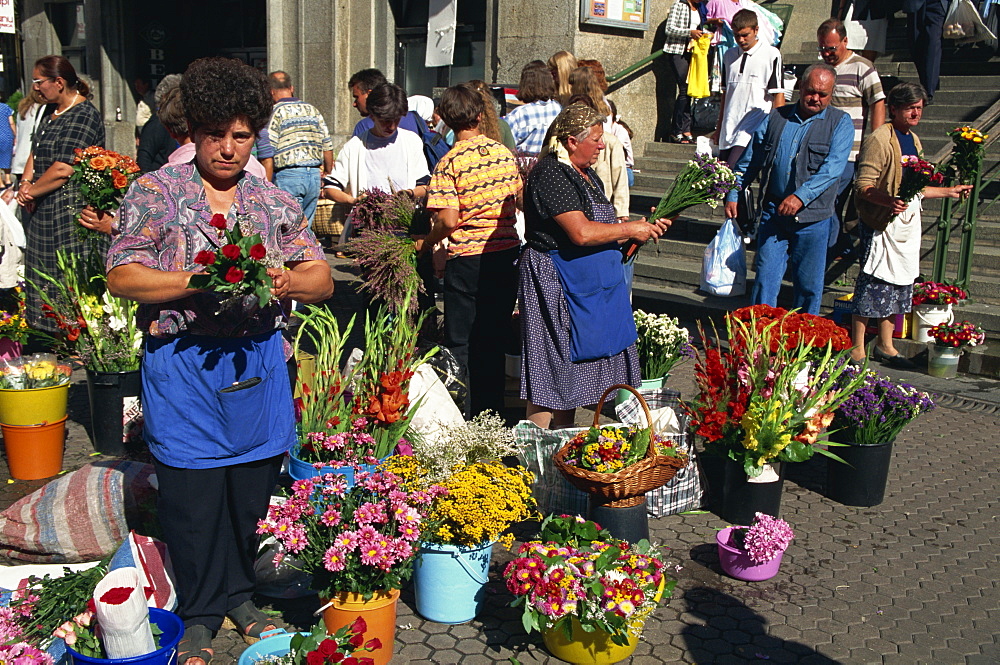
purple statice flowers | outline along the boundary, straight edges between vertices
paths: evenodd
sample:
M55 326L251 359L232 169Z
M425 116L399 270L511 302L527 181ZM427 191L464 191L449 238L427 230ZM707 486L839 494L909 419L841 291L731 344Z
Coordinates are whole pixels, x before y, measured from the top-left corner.
M678 174L670 190L666 192L649 218L651 220L676 217L683 210L696 205L705 204L715 208L724 203L727 193L736 188L736 177L732 170L724 163L713 157L696 154Z
M929 395L905 383L898 383L871 370L866 370L864 383L836 410L831 428L835 430L841 430L837 438L858 445L873 445L892 441L907 424L921 414L933 408L934 404ZM843 381L849 381L862 371L859 367L845 367L841 376Z

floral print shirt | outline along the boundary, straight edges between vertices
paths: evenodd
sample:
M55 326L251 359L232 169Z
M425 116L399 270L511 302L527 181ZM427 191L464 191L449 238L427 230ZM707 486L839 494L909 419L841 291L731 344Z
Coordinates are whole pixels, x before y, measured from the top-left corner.
M193 162L167 167L141 176L129 188L117 213L106 265L108 271L117 266L136 263L161 271L201 271L194 259L201 250L216 251L222 244L218 231L210 225L211 213L201 178ZM219 311L219 304L226 296L205 292L193 293L188 297L165 303L139 305L138 324L152 336L164 338L185 333L218 337L254 336L285 327L287 318L279 302L274 301L263 307L257 307L253 298L247 298L244 305ZM281 263L324 259L324 253L294 197L267 182L244 172L237 186L236 198L228 216L228 229L241 222L245 233L259 233L270 257Z

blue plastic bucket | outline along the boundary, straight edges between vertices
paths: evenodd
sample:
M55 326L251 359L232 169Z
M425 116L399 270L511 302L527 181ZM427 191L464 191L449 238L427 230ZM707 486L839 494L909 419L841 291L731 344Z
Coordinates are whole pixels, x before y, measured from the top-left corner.
M296 633L289 633L282 631L281 633L262 639L258 642L246 648L239 658L238 665L252 665L263 658L271 656L281 656L286 655L291 651L290 642Z
M314 468L311 464L298 458L294 454L289 453L288 475L294 480L301 480L316 477L330 473L346 476L347 488L353 487L355 483L355 470L353 466L335 467L328 466L318 470ZM377 465L361 464L360 467L362 471L366 471L372 473L376 471Z
M114 659L99 658L81 655L68 646L67 650L72 663L113 664L175 665L177 661L177 646L184 633L184 627L183 622L178 615L168 611L156 608L149 608L150 621L158 626L162 632L159 639L161 647L148 655Z
M472 548L426 543L422 543L414 570L414 587L417 611L429 620L445 624L458 624L470 621L480 612L485 596L485 585L487 581L493 542Z

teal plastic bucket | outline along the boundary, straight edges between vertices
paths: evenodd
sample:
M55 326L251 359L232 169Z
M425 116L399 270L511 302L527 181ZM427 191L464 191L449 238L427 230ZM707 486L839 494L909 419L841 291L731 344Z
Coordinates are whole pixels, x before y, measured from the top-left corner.
M470 621L479 613L485 598L485 586L487 582L493 542L472 548L426 543L422 543L414 570L414 587L417 611L425 618L442 624L458 624Z
M262 659L269 656L281 656L286 655L291 651L290 642L296 633L288 633L282 630L279 634L267 637L252 645L246 648L239 658L238 665L252 665Z
M154 665L177 665L177 646L184 633L184 627L183 622L178 615L168 611L156 608L149 608L150 621L158 626L162 632L160 636L160 648L149 654L126 658L110 659L85 656L76 652L70 646L66 649L72 663L105 665L110 664L129 665L133 664Z

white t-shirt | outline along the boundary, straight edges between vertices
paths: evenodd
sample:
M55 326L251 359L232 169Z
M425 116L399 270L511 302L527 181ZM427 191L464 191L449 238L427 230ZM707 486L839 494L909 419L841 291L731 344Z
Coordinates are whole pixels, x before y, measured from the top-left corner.
M783 93L782 64L780 52L775 48L759 40L750 50L745 52L740 48L730 48L724 56L722 76L725 104L720 131L719 144L720 149L728 149L734 146L745 146L749 144L755 130L771 110L774 94Z

